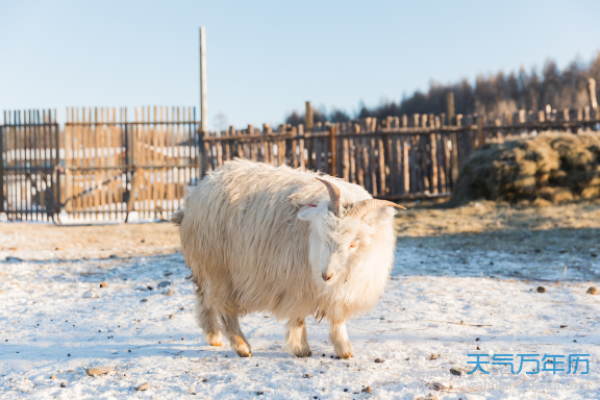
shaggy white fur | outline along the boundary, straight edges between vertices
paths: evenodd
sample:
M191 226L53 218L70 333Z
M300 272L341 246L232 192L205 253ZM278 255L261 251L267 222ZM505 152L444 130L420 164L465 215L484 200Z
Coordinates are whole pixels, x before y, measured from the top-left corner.
M389 277L396 237L393 226L394 209L381 204L362 215L348 215L356 204L372 198L363 188L330 176L237 159L212 172L186 194L185 209L173 214L172 221L179 225L183 251L197 288L199 322L210 344L222 346L222 329L239 356L252 356L250 347L239 326L238 316L259 311L272 313L279 319L289 319L286 337L290 352L302 358L311 354L306 332L305 318L310 315L331 321L330 337L337 355L343 358L353 357L353 351L346 332L345 320L359 313L371 310L378 300ZM339 210L331 210L329 189L317 177L327 181L339 189Z

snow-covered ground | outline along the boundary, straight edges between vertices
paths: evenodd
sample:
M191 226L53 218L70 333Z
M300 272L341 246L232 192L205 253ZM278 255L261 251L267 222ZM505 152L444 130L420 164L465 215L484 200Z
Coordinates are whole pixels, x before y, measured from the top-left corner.
M511 254L483 252L466 254L413 247L398 252L396 272L376 310L347 324L356 357L349 360L335 360L326 324L308 320L308 335L314 356L298 360L284 349L284 322L259 313L242 318L242 327L251 344L254 356L243 360L228 348L214 348L206 344L193 317L194 294L181 253L146 257L61 260L46 255L23 254L24 261L11 259L0 262L0 399L192 399L350 399L365 398L388 399L600 399L600 297L586 294L588 287L597 283L574 280L559 255L548 276L558 282L510 279L544 267L531 258L517 259ZM494 354L541 354L589 354L589 375L543 372L537 375L511 374L507 366L484 366L491 374L451 375L451 367L472 369L473 353ZM97 366L109 366L113 371L104 376L86 376L86 369ZM586 264L593 279L600 266L595 260ZM134 391L146 381L149 385L148 391ZM547 290L543 294L535 289L542 284ZM83 295L94 289L97 298ZM371 394L362 391L370 386ZM0 251L0 260L7 256Z

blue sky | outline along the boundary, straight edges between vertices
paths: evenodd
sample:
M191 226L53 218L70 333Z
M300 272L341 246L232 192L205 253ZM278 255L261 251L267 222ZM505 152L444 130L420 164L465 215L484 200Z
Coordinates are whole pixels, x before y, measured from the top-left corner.
M600 48L600 2L596 1L309 1L133 1L14 1L0 0L0 109L57 108L62 122L66 106L113 106L168 105L197 106L199 102L198 29L203 24L207 29L208 115L209 128L215 128L215 114L222 113L237 127L265 122L278 125L291 110L302 111L306 99L329 110L335 107L354 113L361 101L370 106L379 104L383 100L397 100L417 89L426 90L430 81L449 82L465 77L472 80L479 74L542 65L547 58L553 58L562 68L577 56L584 61L590 60Z

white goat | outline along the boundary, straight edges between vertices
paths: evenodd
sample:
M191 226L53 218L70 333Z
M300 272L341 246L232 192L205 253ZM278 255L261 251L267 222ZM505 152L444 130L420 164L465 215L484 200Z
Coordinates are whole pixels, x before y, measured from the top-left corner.
M369 311L374 307L388 280L396 238L393 225L393 207L402 207L387 201L375 200L361 187L333 177L238 159L230 162L206 176L197 187L190 189L185 198L185 208L172 215L172 221L180 226L180 236L185 258L197 286L198 320L210 345L223 346L221 328L225 332L234 350L242 357L252 356L251 349L239 325L238 316L253 312L270 312L278 319L288 319L286 339L290 352L299 357L311 356L306 332L305 317L312 315L319 319L325 318L331 322L330 339L338 356L345 359L354 356L346 331L345 320L361 312Z

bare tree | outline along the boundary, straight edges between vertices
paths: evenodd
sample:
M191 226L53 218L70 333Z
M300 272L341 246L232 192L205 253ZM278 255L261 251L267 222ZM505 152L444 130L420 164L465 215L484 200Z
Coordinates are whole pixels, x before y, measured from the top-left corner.
M222 131L227 129L229 125L228 124L228 120L226 116L223 112L218 112L215 116L213 120L214 122L213 121L214 128L218 131Z
M410 115L416 113L429 113L440 114L447 110L447 92L454 92L456 113L468 114L481 113L496 115L515 112L520 109L531 111L544 110L548 104L555 109L577 108L589 105L593 96L589 92L589 78L600 82L600 53L588 64L576 59L561 71L552 59L545 63L539 74L535 67L528 72L522 67L519 71L506 74L502 71L495 74L477 76L473 84L466 79L450 84L443 84L432 81L427 92L416 91L411 96L403 96L399 102L385 101L375 107L370 108L360 103L358 112L351 117L357 118L372 117L383 118L390 116ZM334 122L343 122L346 115L350 120L351 115L339 110L335 110L328 115L322 112L319 117ZM295 112L287 117L288 123L297 124L303 122L304 116ZM598 97L598 87L594 86Z

